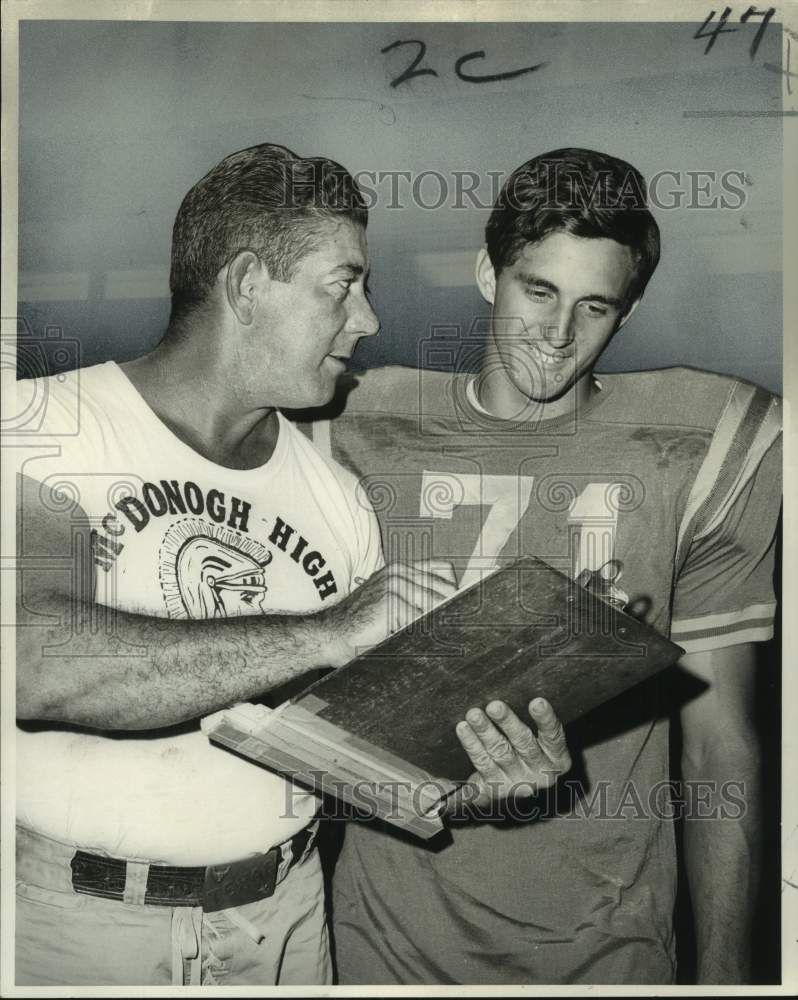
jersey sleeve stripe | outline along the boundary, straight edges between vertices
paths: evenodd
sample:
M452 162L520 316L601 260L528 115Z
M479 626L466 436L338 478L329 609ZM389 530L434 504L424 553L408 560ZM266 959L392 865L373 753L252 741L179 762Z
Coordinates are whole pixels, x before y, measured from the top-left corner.
M671 628L672 635L676 632L724 628L744 621L763 620L770 621L775 613L776 602L770 602L751 605L736 611L719 614L710 614L689 618L674 619Z
M778 401L770 398L763 413L758 410L752 415L759 419L757 425L752 421L755 432L744 461L741 466L738 473L726 490L725 496L700 530L696 532L694 538L699 539L716 529L723 520L739 495L754 474L763 457L779 435L781 428L781 415ZM762 402L755 397L752 402L751 411L755 409ZM722 492L719 486L718 495Z
M671 640L681 646L686 653L701 652L746 643L765 642L773 638L774 630L773 625L757 625L753 624L747 627L724 631L716 631L710 630L699 633L691 633L686 636L671 634Z
M755 391L754 387L735 382L731 387L707 452L693 484L684 512L680 526L677 544L677 551L681 552L690 536L689 530L699 511L707 501L734 440ZM676 565L681 564L681 558Z
M713 530L720 524L742 489L747 484L765 453L778 435L780 428L779 403L766 390L736 381L731 388L708 450L694 482L682 519L678 537L676 567L680 570L692 542Z

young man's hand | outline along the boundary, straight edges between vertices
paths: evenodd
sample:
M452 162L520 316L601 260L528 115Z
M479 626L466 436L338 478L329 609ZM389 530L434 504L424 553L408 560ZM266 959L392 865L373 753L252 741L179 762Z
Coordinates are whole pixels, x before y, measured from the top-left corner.
M469 786L462 790L460 798L471 806L479 807L518 797L530 796L554 784L560 775L571 768L571 760L563 727L548 701L538 697L529 703L528 709L537 729L537 735L502 701L491 701L484 710L471 708L456 728L457 736L476 769L469 780Z

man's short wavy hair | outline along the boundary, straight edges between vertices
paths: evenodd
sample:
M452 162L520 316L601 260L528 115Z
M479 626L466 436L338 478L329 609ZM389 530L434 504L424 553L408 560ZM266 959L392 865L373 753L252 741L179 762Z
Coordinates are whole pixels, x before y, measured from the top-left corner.
M336 161L320 157L301 157L279 144L262 144L230 154L191 188L178 210L173 229L170 280L172 303L171 325L206 300L220 270L243 250L252 250L267 267L271 276L279 281L290 281L300 260L319 246L321 230L329 220L346 219L365 228L367 224L367 207L352 175Z
M496 275L516 261L525 246L537 244L552 233L563 232L586 238L609 238L629 247L635 261L635 276L627 294L626 307L641 295L656 267L660 256L659 228L648 207L646 183L639 171L628 163L615 157L588 149L564 148L534 157L515 170L502 188L486 227L487 250Z

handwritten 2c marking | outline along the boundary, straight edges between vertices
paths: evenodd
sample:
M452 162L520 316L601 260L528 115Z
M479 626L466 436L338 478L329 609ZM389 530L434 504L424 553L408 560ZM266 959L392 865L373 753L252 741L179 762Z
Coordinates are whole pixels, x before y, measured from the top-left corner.
M456 76L467 83L485 83L513 79L535 71L547 64L542 62L526 67L502 72L486 74L478 74L467 72L464 68L466 63L487 58L484 50L476 50L465 54L457 59L454 68ZM438 77L438 72L433 68L421 65L426 54L427 47L424 41L417 39L396 40L379 50L384 54L404 45L418 46L415 57L408 67L391 81L390 87L395 88L415 77L426 75Z

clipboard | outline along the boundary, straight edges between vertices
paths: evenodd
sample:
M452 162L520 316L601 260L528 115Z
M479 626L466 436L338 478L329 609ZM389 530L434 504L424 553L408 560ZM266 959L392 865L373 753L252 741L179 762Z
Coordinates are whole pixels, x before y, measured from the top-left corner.
M357 808L367 804L382 818L427 839L443 828L438 814L441 803L474 769L455 734L455 725L471 707L502 699L523 719L528 719L527 704L536 695L547 698L565 725L675 662L685 651L644 624L537 558L524 557L470 586L343 667L331 672L274 710L261 705L238 705L202 720L208 738L316 790L334 795Z

